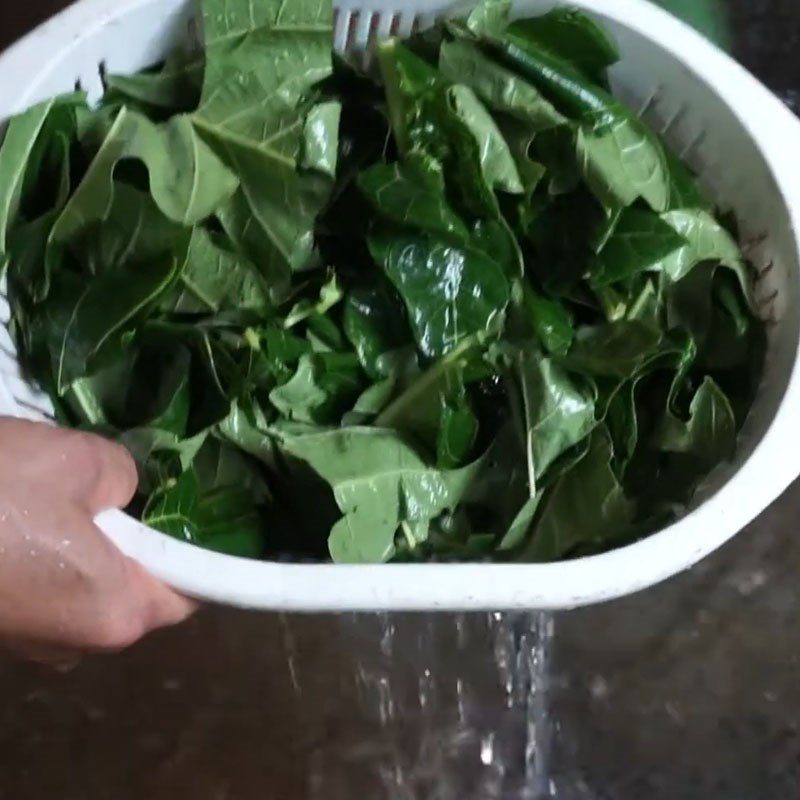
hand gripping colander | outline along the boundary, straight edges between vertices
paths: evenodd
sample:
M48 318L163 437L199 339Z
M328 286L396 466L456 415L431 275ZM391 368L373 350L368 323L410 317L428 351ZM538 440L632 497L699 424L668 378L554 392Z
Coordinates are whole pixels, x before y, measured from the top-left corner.
M736 212L747 253L758 269L757 298L769 331L769 351L763 385L741 438L735 463L721 467L705 482L687 513L670 527L634 545L603 555L553 565L299 565L256 562L211 553L161 535L117 510L100 515L98 525L124 550L159 577L192 596L248 607L308 610L567 608L613 598L647 587L690 566L725 542L773 502L800 473L800 377L797 361L800 318L800 123L752 76L682 23L641 0L570 0L575 5L597 16L616 38L624 58L611 75L617 92L646 118L693 167L719 206ZM25 38L0 58L0 120L54 94L71 90L77 81L91 94L100 95L99 64L114 72L132 72L162 59L174 42L193 28L196 9L189 0L82 0ZM390 0L339 0L335 36L336 48L366 51L372 39L422 28L452 7L436 0L410 0L393 7ZM4 325L0 332L0 413L46 420L51 409L48 399L26 383L19 371L12 341ZM557 3L519 0L517 14L544 12ZM2 301L2 320L8 320L8 306Z

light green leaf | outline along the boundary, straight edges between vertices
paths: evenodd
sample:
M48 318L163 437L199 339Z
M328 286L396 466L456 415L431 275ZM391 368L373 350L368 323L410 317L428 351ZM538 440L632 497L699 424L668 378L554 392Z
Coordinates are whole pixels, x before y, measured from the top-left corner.
M112 207L114 194L113 172L121 159L138 159L146 165L150 177L150 190L155 202L168 218L184 225L192 225L210 216L236 189L237 180L197 135L188 117L178 116L163 125L157 125L135 112L122 110L83 179L62 212L52 231L51 240L56 243L68 242L84 231L92 223L104 220Z
M332 274L326 282L320 288L318 300L304 299L295 304L284 320L284 328L289 329L315 315L324 315L341 302L344 297L344 292L340 286L336 275Z
M303 168L316 170L327 175L332 179L336 177L339 143L339 132L341 112L341 103L337 101L329 101L314 106L309 112L305 120L304 141L302 164Z
M421 522L435 518L446 510L455 508L478 469L475 465L453 472L442 472L426 465L417 453L393 432L375 428L349 428L284 439L282 446L290 454L308 463L332 488L338 505L345 517L331 531L330 550L336 560L355 562L388 560L393 555L395 533L402 522Z
M509 0L481 0L470 13L466 21L467 28L477 36L482 36L496 34L502 32L508 24L512 6Z
M270 394L270 401L286 418L299 422L315 423L314 414L328 399L328 393L317 384L315 365L311 355L302 356L296 372L289 382L273 390Z
M682 280L697 264L707 261L717 261L724 266L733 270L738 276L743 289L752 306L752 284L740 248L731 235L713 217L709 212L701 209L683 209L666 212L661 218L685 240L686 244L664 261L663 270L672 283Z
M600 201L606 206L630 206L639 196L648 202L653 210L660 212L668 208L670 197L670 181L667 160L662 146L645 124L632 115L614 120L609 127L603 126L597 129L583 124L579 129L576 145L578 158L585 179Z

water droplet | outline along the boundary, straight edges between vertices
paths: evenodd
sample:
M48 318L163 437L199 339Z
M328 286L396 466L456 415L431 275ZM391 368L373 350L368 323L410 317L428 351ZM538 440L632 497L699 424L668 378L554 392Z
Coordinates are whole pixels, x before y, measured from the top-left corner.
M601 675L595 675L591 680L589 688L592 696L596 700L604 700L610 695L610 688L606 680Z
M494 733L489 733L481 742L481 751L480 755L481 761L485 766L489 766L492 762L494 757Z

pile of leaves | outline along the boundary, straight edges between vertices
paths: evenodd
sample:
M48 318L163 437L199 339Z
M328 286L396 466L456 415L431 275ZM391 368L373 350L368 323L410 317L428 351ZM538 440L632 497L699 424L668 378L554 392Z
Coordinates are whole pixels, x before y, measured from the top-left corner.
M202 51L184 48L142 75L106 77L106 94L94 108L80 91L45 102L10 121L0 156L0 254L9 282L13 330L25 370L51 395L60 421L115 437L132 451L140 468L140 493L132 510L151 526L206 548L251 557L370 562L435 559L558 560L614 548L650 533L677 514L710 469L731 455L760 378L764 336L753 312L750 275L729 222L719 218L689 172L646 125L610 92L607 72L619 56L611 39L589 18L571 9L510 22L507 3L489 0L465 19L449 20L406 41L379 43L369 72L333 56L331 0L204 0Z

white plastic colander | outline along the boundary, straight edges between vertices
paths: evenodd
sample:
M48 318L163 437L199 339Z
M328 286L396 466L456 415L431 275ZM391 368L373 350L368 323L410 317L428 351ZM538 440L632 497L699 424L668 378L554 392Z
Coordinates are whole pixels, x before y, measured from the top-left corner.
M293 565L250 561L208 552L162 535L118 511L103 513L96 522L119 547L162 579L192 596L245 607L298 610L472 609L567 608L601 601L638 591L686 569L727 541L777 498L800 473L800 374L797 367L800 327L800 122L747 72L684 24L641 0L570 0L569 4L595 14L617 40L624 58L611 74L616 91L644 117L697 172L718 205L736 212L748 255L758 269L757 295L762 315L769 325L769 350L763 386L740 441L735 464L721 466L700 489L687 515L666 529L638 543L607 554L551 565ZM81 0L0 56L0 120L54 94L71 90L77 82L94 97L101 93L100 63L111 72L133 72L162 59L175 42L195 28L196 6L191 0ZM388 0L340 0L337 6L336 48L366 50L371 39L424 27L453 6L440 0L406 0L396 7ZM20 376L14 346L5 327L9 308L2 298L0 316L0 414L48 420L51 403ZM518 0L514 11L522 15L546 11L559 3L542 0Z

